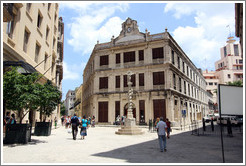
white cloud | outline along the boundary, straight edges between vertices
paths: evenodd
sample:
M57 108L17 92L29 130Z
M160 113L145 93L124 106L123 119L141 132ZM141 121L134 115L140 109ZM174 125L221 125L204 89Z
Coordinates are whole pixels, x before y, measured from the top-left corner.
M194 21L196 25L193 27L189 26L183 27L180 26L172 32L174 38L184 51L194 63L198 68L206 69L206 68L214 70L214 62L220 58L220 48L224 46L226 43L227 38L229 34L229 29L225 26L230 25L230 30L232 35L234 35L235 20L234 15L235 11L233 3L229 4L228 3L220 4L211 3L209 4L192 4L190 3L186 4L170 3L165 6L164 12L174 12L173 16L177 19L181 19L186 16L194 15Z
M63 80L77 80L82 79L82 74L81 74L84 69L86 64L84 63L79 64L81 65L72 64L74 65L69 65L65 62L63 62Z
M116 4L108 3L85 3L87 4L81 3L77 3L68 5L63 5L62 8L69 8L77 11L78 16L71 19L73 22L69 23L70 31L70 38L68 38L68 44L72 46L75 51L81 51L82 55L91 53L98 39L100 43L105 42L109 42L112 36L118 36L121 30L121 23L125 20L122 20L118 17L112 17L115 12L118 11L122 12L126 12L129 6L125 3L114 3Z

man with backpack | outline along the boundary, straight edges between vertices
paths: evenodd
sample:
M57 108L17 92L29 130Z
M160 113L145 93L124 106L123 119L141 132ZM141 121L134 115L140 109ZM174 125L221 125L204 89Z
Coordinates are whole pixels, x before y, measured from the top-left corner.
M76 140L76 138L78 130L79 120L77 116L76 115L75 113L74 115L71 119L72 129L73 139Z

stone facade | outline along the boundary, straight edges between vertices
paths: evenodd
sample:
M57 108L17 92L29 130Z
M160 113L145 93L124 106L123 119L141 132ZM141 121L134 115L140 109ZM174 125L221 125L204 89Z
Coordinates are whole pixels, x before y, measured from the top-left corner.
M80 86L75 89L75 101L74 106L75 112L77 115L77 116L81 117L83 116L82 107L82 92L83 84L80 85Z
M56 63L57 57L57 40L58 34L57 30L58 26L59 4L57 3L18 3L14 4L10 3L3 6L8 9L4 9L5 13L9 11L8 15L4 15L3 30L3 61L18 61L20 60L30 64L32 66L43 76L39 81L42 83L46 82L46 80L51 80L55 86L57 84ZM39 113L34 113L26 116L26 118L22 121L30 120L35 121L35 119L39 119ZM54 111L53 115L45 119L53 119L60 112L58 107L58 109ZM62 72L58 79L60 83L62 79Z
M128 99L128 88L126 84L126 72L131 71L136 75L132 77L134 94L133 95L133 112L137 125L142 117L148 123L149 119L154 119L161 116L172 121L174 126L178 126L183 123L181 110L186 110L186 116L185 120L187 125L194 120L200 120L208 109L208 101L206 93L206 84L201 72L192 62L168 32L167 29L162 33L150 35L147 29L145 33L139 32L137 21L128 18L122 25L122 30L117 38L112 37L111 42L99 44L99 42L96 44L83 73L83 109L88 117L95 115L96 119L99 123L113 123L117 115L126 115Z
M70 116L74 114L75 112L74 108L75 98L75 90L69 90L66 95L65 104L65 115Z

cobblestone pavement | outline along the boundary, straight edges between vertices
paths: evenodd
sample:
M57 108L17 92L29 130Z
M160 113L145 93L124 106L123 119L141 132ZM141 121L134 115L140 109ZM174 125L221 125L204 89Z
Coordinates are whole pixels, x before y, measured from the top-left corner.
M32 141L25 145L18 144L8 145L4 145L2 148L2 164L13 164L24 163L45 164L49 163L64 164L84 164L93 163L97 164L114 163L119 164L124 163L157 163L161 164L176 163L222 163L221 139L219 134L208 132L204 134L200 132L200 136L191 135L191 131L182 131L173 129L170 139L167 139L167 152L160 152L156 132L149 132L147 127L141 127L145 134L132 136L126 135L118 135L114 133L121 127L111 126L98 126L88 129L88 136L82 141L80 135L77 136L77 140L72 140L72 134L67 132L64 126L60 126L56 129L52 129L51 135L47 137L43 136L32 136ZM229 137L225 133L223 138L224 146L225 163L243 163L243 132L237 130L233 133L233 137Z

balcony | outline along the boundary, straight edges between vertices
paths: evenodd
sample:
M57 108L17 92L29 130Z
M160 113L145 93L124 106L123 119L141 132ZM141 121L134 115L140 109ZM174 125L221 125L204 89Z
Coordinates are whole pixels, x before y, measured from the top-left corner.
M3 21L6 22L12 21L13 17L13 15L16 15L19 8L23 7L22 3L3 3Z

